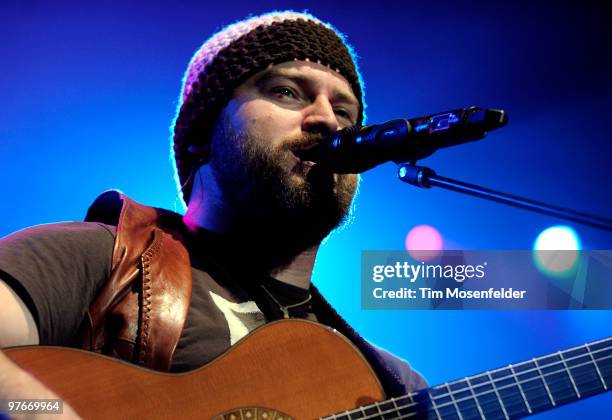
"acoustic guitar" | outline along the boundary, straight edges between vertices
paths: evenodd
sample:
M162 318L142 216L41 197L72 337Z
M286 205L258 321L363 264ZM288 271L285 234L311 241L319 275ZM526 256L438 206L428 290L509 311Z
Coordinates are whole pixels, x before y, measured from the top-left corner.
M326 326L302 320L283 320L270 323L254 331L212 362L194 371L181 374L158 373L107 357L79 350L50 347L20 347L6 350L6 355L23 368L31 372L72 406L84 419L156 419L179 418L216 419L311 419L316 418L339 419L516 419L608 391L612 385L612 338L602 340L416 392L387 400L375 374L359 351L343 336Z

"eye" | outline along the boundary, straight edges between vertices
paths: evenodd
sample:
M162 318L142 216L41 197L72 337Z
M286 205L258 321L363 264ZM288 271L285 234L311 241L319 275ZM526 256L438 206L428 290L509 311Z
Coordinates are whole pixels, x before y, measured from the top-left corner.
M336 109L334 110L335 114L350 121L352 124L353 122L353 120L350 113L349 112L345 110L340 108L341 109Z
M280 86L272 89L272 92L280 97L284 97L293 98L297 99L297 95L291 88L284 86Z

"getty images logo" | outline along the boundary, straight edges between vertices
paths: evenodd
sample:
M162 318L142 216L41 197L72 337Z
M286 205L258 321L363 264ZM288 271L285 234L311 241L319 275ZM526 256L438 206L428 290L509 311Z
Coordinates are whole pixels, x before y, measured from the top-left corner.
M455 265L449 264L444 265L440 264L430 264L423 262L419 264L413 264L398 261L394 264L382 265L375 265L372 269L372 281L379 283L387 279L397 278L407 280L411 283L416 282L419 278L424 279L452 279L460 283L472 278L481 279L486 275L485 271L487 262L478 265L466 264L459 264Z

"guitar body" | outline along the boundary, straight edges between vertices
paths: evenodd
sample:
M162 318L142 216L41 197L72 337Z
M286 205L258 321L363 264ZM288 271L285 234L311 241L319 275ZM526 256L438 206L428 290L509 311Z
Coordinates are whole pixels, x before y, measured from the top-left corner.
M30 372L67 402L85 419L101 419L224 418L313 419L365 405L384 399L383 390L373 371L359 351L343 336L325 326L304 320L286 320L271 323L259 328L206 366L191 372L180 374L161 373L141 368L115 359L79 350L49 347L32 347L8 349L6 353L16 364Z

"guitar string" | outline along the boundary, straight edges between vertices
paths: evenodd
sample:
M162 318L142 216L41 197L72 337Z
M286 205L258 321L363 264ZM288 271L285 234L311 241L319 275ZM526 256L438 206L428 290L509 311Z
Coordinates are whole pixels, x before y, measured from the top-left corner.
M396 413L403 409L408 409L420 403L410 403L408 404L379 413L357 418L360 420L379 418L378 416L381 415ZM520 382L498 387L496 389L501 390L520 384L522 385L541 378L538 377L534 377ZM456 403L471 400L476 400L476 397L495 392L492 390L487 390L474 397L470 396L455 400ZM398 419L404 419L421 414L417 412L409 413L392 418L393 420ZM492 401L483 403L479 401L477 402L482 406L489 406L493 404L502 405L503 401L500 404L497 399ZM453 405L453 401L436 405L436 408L441 409ZM436 415L436 418L440 418L436 410L435 414L432 407L427 407L427 412ZM551 372L543 375L544 377L567 371L561 370ZM587 362L580 365L577 365L573 367L585 366L593 362ZM612 357L612 355L597 360L599 361L604 360ZM598 379L590 381L600 383L602 382ZM558 380L551 383L558 383L561 381ZM549 401L548 397L546 400Z
M454 402L460 402L474 399L477 403L484 407L490 406L491 404L500 405L500 403L496 400L483 403L477 400L477 395L465 397L467 398L458 399ZM513 386L524 385L530 382L540 379L540 377L536 377L534 378L530 378L526 380L520 381L504 386L497 387L498 390L502 390ZM395 403L395 408L384 412L375 414L374 418L380 414L386 414L394 412L397 412L402 409L409 408L414 405L418 405L420 403L413 403L398 407ZM564 369L548 373L541 376L548 376L563 372L567 373L568 372ZM452 402L436 405L437 408L443 408L452 405ZM480 396L494 392L493 390L488 390L484 392L479 392L479 396ZM575 368L591 364L593 362L588 362L581 364L572 367ZM418 414L416 413L411 413L404 417L396 417L399 418L405 418ZM600 378L592 380L591 382L601 383ZM430 395L433 399L443 397L445 396L441 394L435 397ZM428 407L428 411L433 415L432 407ZM612 356L608 356L597 360L599 361L604 360ZM557 380L558 381L552 381L551 385L561 382ZM360 417L364 419L372 418L372 416ZM480 386L487 385L487 383L483 383L478 385ZM554 400L547 399L550 404ZM465 391L465 389L457 390L460 392ZM596 350L599 351L604 351L607 349ZM436 410L436 417L439 418ZM524 402L521 398L517 398L523 402ZM350 412L346 413L350 415ZM548 365L543 367L548 367Z
M516 381L513 383L503 387L499 387L496 389L504 389L518 384L522 384L548 376L562 372L567 372L567 369L562 369L557 371L541 374L533 378L529 378L521 381ZM555 362L540 366L517 373L517 375L522 375L543 369L562 364L561 360ZM489 385L495 386L494 382L497 382L508 379L514 375L507 375L507 376L496 378L492 381L489 380L472 386L474 389L477 388ZM435 400L446 397L453 393L461 392L467 390L467 387L450 392L442 393L435 396L429 396ZM454 381L442 384L434 388L442 387L448 385L464 381L469 378L463 378ZM592 354L604 352L612 348L612 345L590 352ZM587 362L573 366L570 369L588 365L596 366L592 360ZM586 353L565 359L566 361L570 361L590 355ZM411 397L418 394L418 391L398 398ZM610 340L609 338L588 344L593 345ZM483 395L494 391L493 390L481 391L480 390L479 395ZM489 371L491 373L509 368L508 367L504 367ZM601 361L612 357L612 355L596 359L596 361ZM596 382L601 383L604 378L600 378L598 371ZM564 351L567 352L586 346L582 345ZM517 366L529 363L533 363L532 359L531 361L522 362L513 366ZM488 374L484 373L470 377L475 378L482 376L486 376ZM557 355L555 354L541 357L540 359ZM404 407L416 405L419 403L412 403ZM559 380L551 382L551 384L559 383ZM463 398L463 400L468 400L474 397Z
M473 400L478 401L479 404L486 406L493 404L499 405L503 404L503 399L501 403L497 400L483 403L477 400L476 397L495 392L491 389L483 392L479 392L479 395L473 397L471 396L454 400L458 403L464 401ZM503 386L497 387L498 390L502 390L508 388L519 385L523 385L540 379L540 377L534 377L536 378L531 378L507 385ZM397 410L389 410L382 414L387 414L397 412L402 409L410 408L420 403L410 403L398 408ZM559 370L542 375L544 377L554 375L563 372L568 372L564 369ZM443 408L453 405L452 402L443 403L435 406L438 408ZM408 413L408 415L397 417L394 419L401 419L411 417L420 413ZM581 364L572 367L582 367L593 363L591 362L588 362ZM601 384L600 378L590 381L591 383L595 382ZM596 360L601 361L612 357L611 355ZM560 383L562 380L554 380L550 383L553 384ZM427 407L427 412L432 412L432 407ZM372 416L364 417L362 418L365 419L372 418ZM438 396L432 398L434 399L443 395ZM553 402L546 398L547 401ZM480 385L485 385L484 383ZM440 417L436 414L438 418Z
M586 348L586 345L581 345L566 350L562 353L567 353L582 348L587 349L585 353L564 359L567 361L571 361L582 357L589 356L589 353L594 354L606 351L612 348L612 338L607 338L587 344L590 346L605 342L610 340L610 345L594 351ZM545 365L535 365L535 367L520 372L516 372L515 375L511 374L494 379L497 381L508 379L517 375L522 375L535 372L539 370L554 366L563 363L560 361L556 361ZM534 363L534 360L542 359L553 356L557 356L556 352L555 354L548 355L511 365L514 368L527 364ZM464 381L469 378L462 378L441 385L450 385ZM504 370L509 369L509 366L501 367L487 372L492 373ZM475 379L483 376L487 376L487 373L483 373L469 377ZM475 385L476 387L481 386L487 382L491 383L488 381ZM449 393L444 394L440 394L440 396L445 396Z
M479 404L486 411L493 406L500 414L503 408L508 409L506 401L509 397L496 399L484 402L477 400L477 398L494 392L493 389L481 392L475 397L469 396L455 401L460 402L467 401L473 399L476 404ZM560 373L568 373L565 369L554 371L542 375L542 377L536 377L502 386L497 387L497 390L502 390L516 386L528 386L530 382L534 382L544 377L554 375ZM546 396L540 396L530 400L531 404L535 402L544 400L549 406L545 409L551 409L557 407L553 399ZM561 378L559 379L548 379L541 382L545 384L548 382L553 386L562 382L567 383L566 379ZM421 414L418 412L413 412L406 415L391 418L394 420L399 419L404 419ZM598 378L592 379L582 384L585 385L596 383L601 385L602 381ZM515 395L511 397L522 402L527 410L527 399ZM437 408L444 408L450 406L450 403L437 404ZM579 367L591 364L593 362L587 362L572 367ZM430 407L425 407L428 414L434 413ZM477 418L486 420L485 416L479 414ZM526 413L522 415L529 415L534 414L533 410ZM597 360L599 361L607 359L612 356L607 356ZM541 384L531 389L542 387ZM386 414L392 413L392 411L386 411ZM511 415L516 414L512 411ZM575 392L571 395L577 395ZM435 418L441 418L439 415ZM600 390L604 391L604 387Z
M592 351L590 349L591 346L611 340L611 338L608 338L577 346L563 351L564 354L582 348L588 349L586 353L564 359L570 361L583 357L607 351L612 348L612 345ZM503 389L520 384L524 384L540 378L562 372L567 372L567 370L564 369L556 371L519 381L513 383L503 387L497 389ZM539 366L519 372L515 375L521 375L534 372L557 365L562 364L561 360L549 364ZM513 375L506 376L497 378L492 382L488 380L476 385L472 385L473 389L489 385L495 386L494 382L508 379L515 376ZM470 384L467 377L442 384L434 388L445 386L464 381ZM515 367L526 364L533 363L535 359L518 363L509 366ZM592 364L597 367L593 360L579 365L570 367L575 368ZM397 398L396 401L402 398L412 397L420 392L414 392ZM432 398L443 398L450 395L452 392L446 392L438 395ZM411 403L398 408L401 409L420 404L420 403ZM502 367L487 372L492 373L506 369L509 367ZM349 414L355 412L369 406L367 406L349 411ZM542 359L547 357L556 356L556 353L544 356L536 359ZM610 358L612 355L594 360L601 361ZM480 396L494 391L490 390L489 391L479 392ZM488 375L484 373L469 378L475 378ZM468 388L463 388L458 390L451 391L457 393L465 390ZM604 378L599 378L599 371L596 382L600 382ZM468 400L476 397L468 397L461 400ZM364 420L370 417L363 417Z
M420 403L413 402L399 407L395 403L393 408L384 412L380 410L380 403L372 405L376 406L379 412L372 415L366 415L362 409L373 406L360 407L359 410L364 413L364 417L360 417L357 419L367 419L378 418L379 415L383 415L395 412L399 412L399 410L409 408ZM498 403L501 399L484 402L478 401L476 397L495 392L491 389L483 392L479 392L479 395L469 396L464 398L456 399L455 403L464 401L473 400L483 407L487 407L494 404L500 406L504 402ZM531 378L504 386L497 387L497 391L514 386L523 385L536 380L540 379L540 377ZM436 405L434 400L434 406L439 409L454 405L452 401ZM347 412L339 413L333 416L334 419L342 416L349 415L349 419L352 412L354 413L357 410L345 411ZM437 409L434 413L434 407L427 407L427 412L431 414L435 414L436 418L440 418ZM401 419L411 417L420 413L414 412L398 417L392 419ZM548 373L541 376L548 376L567 371L563 369ZM578 367L587 365L593 362L588 362L572 367ZM435 399L444 395L441 394L435 397L429 395L429 397ZM602 383L598 378L590 382ZM599 361L604 360L612 356L612 355L597 360ZM413 395L411 394L397 399L404 398ZM486 383L478 384L481 386L486 385ZM558 381L553 381L552 384L560 382ZM479 413L479 418L484 418ZM458 391L461 392L466 390L464 389ZM523 401L520 397L517 399ZM553 401L548 399L546 401Z
M514 383L499 387L496 387L498 391L515 386L525 384L542 378L539 377L534 377ZM385 411L379 414L387 414L395 412L399 412L399 410L410 408L419 404L418 402L414 402ZM471 400L489 393L494 393L493 389L481 392L480 392L475 396L470 396L455 400L456 403ZM568 372L564 369L563 369L543 374L542 377L550 376L562 372ZM453 405L453 401L435 405L438 409ZM408 413L406 416L402 415L399 417L395 417L392 419L403 419L420 414L418 413ZM361 420L377 418L378 414L358 418ZM594 363L590 361L577 365L571 367L576 368ZM606 359L612 358L612 355L597 359L598 362ZM441 394L434 397L430 395L433 399L450 395L450 393L445 395ZM499 402L495 400L484 404L485 405ZM600 378L593 380L593 382L601 383ZM552 380L552 384L561 382L559 380ZM432 410L432 407L427 407L428 412ZM485 383L477 385L480 386L485 385ZM607 349L597 350L602 351ZM440 418L438 414L435 415ZM543 367L549 367L549 365Z
M567 373L567 369L563 369L539 375L535 377L517 381L513 383L496 388L500 390L520 385L524 385L542 378L564 372ZM413 402L402 406L398 406L394 403L394 408L386 411L377 413L373 415L368 415L364 417L359 417L359 420L377 418L377 416L400 411L401 410L413 407L420 404L417 402ZM478 392L478 395L470 396L455 400L455 402L459 402L471 400L476 400L477 397L494 392L491 388L490 390ZM490 385L495 386L494 382L506 379L510 377L510 374L509 376L497 378L493 381L484 382L473 387L475 388ZM350 415L358 410L362 412L364 408L375 406L379 409L379 404L375 403L370 406L366 406L353 410L347 411L346 414ZM593 364L594 366L594 361L589 361L584 363L573 366L569 369L577 368ZM435 397L430 394L429 397L435 400L436 398L440 399L452 394L452 392L449 393L436 395ZM436 405L437 408L443 408L454 404L451 402L453 401ZM563 363L559 362L555 362L547 365L540 366L540 369L543 369ZM394 419L402 419L413 416L419 413L410 413L406 416L394 417ZM591 353L599 353L610 349L612 346L607 347L596 350ZM395 401L404 398L418 394L418 391L401 397L396 398ZM597 363L612 357L611 355L595 359ZM569 361L585 356L585 354L581 354L564 360ZM603 379L598 376L592 381L601 384ZM534 371L538 369L531 369L518 373L522 374ZM553 385L561 382L561 380L553 380L549 383ZM484 406L499 402L495 400L484 404ZM454 391L455 393L465 391L466 388ZM457 381L449 382L449 384L463 380L461 379ZM432 408L428 406L428 411L432 411ZM345 415L343 412L338 415ZM338 417L337 413L333 418ZM551 399L548 398L545 400L549 401ZM447 384L442 384L441 387ZM438 418L440 417L436 414Z
M552 375L563 372L569 372L566 368L524 380L520 380L505 386L497 387L498 390L524 384ZM589 356L589 352L594 355L611 349L612 345L593 351L587 350L587 353L582 354L564 359L566 362L574 360L582 357ZM522 375L550 367L563 364L561 360L552 363L523 371L517 373L517 375ZM483 382L472 387L476 388L491 384L495 389L495 383L513 377L513 375L496 378L492 381ZM472 396L456 400L456 402L466 401L495 391L492 390L486 390L488 391L478 392L476 396ZM453 392L457 393L466 390L461 388L460 390L444 393L434 396L429 396L434 400L450 396ZM413 402L384 413L389 413L418 405L419 403ZM584 363L573 366L569 369L577 368L583 366L592 365L596 366L592 360ZM440 385L438 386L444 386L464 381L469 378L463 378ZM586 345L580 345L562 352L566 353L584 347ZM612 354L601 358L596 358L596 362L612 358ZM607 338L588 344L591 346L611 339ZM514 367L530 363L534 361L527 361L512 365ZM503 367L487 372L491 373L509 368ZM442 404L436 407L444 407L453 403L451 402ZM419 394L416 392L403 396L403 398ZM598 375L595 381L601 383L602 378ZM371 416L367 416L359 419L365 419L376 418ZM475 378L486 375L486 373L471 377ZM546 356L541 357L543 358L553 356L557 354ZM561 381L554 381L551 384L557 383ZM356 410L351 411L356 413Z

